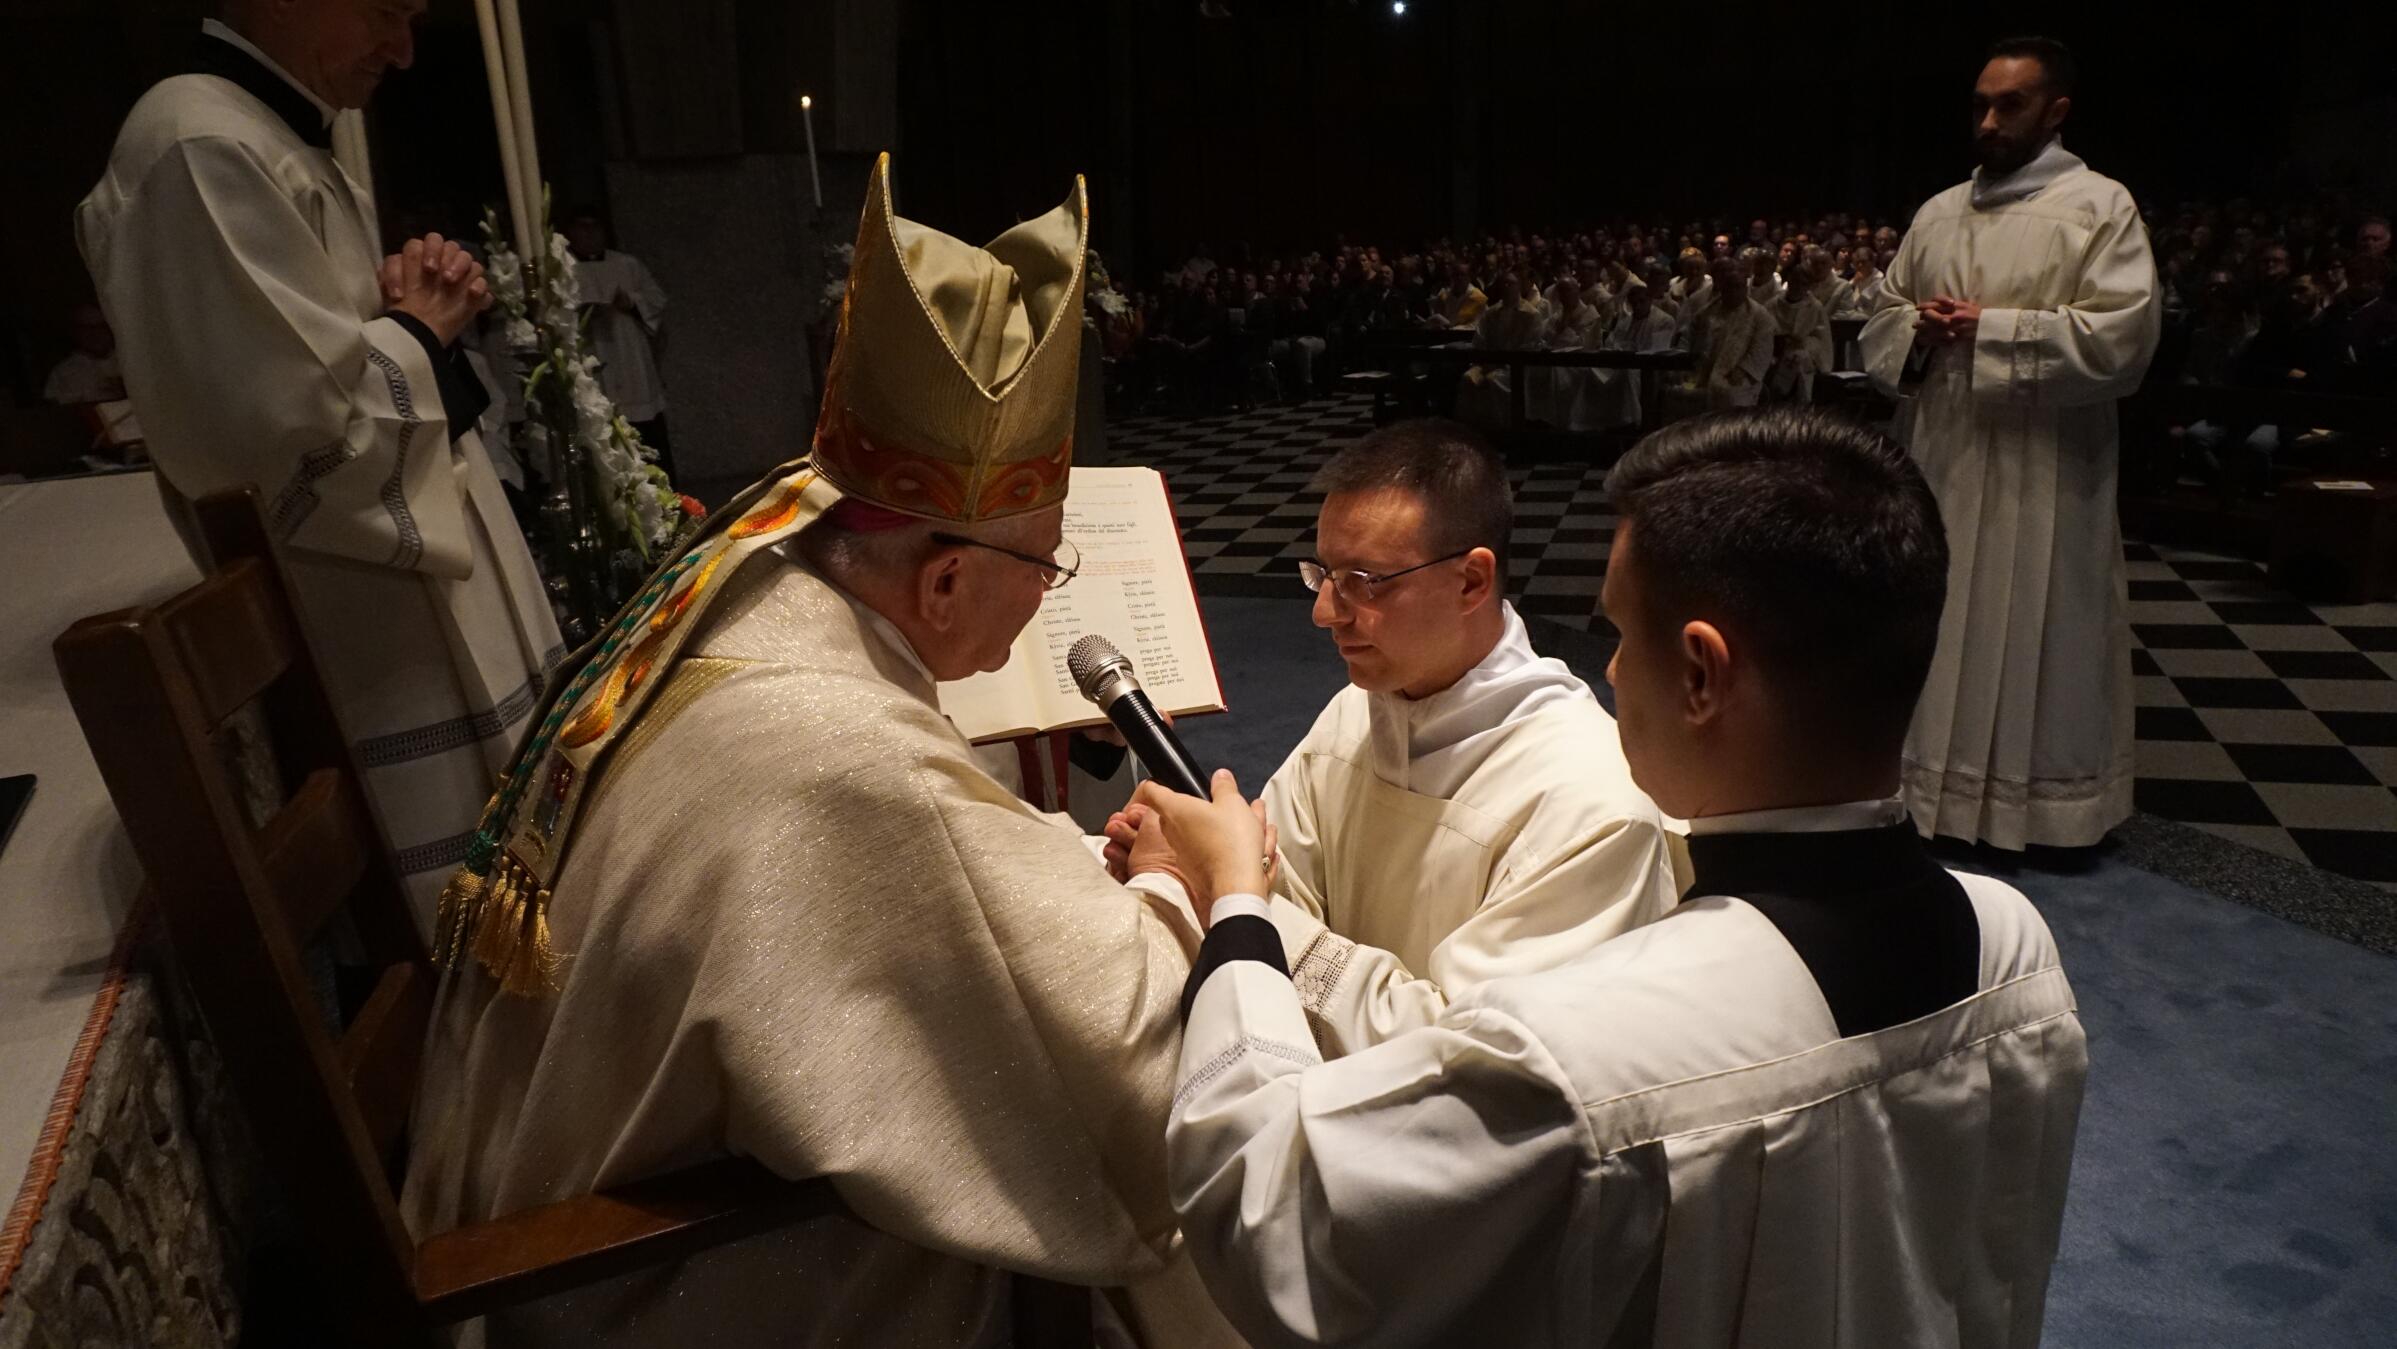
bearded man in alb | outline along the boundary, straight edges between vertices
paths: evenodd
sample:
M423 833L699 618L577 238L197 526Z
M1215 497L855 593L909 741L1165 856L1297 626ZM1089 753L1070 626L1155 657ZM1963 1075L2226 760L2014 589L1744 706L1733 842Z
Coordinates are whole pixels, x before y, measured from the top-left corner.
M1971 179L1936 196L1917 212L1862 336L1866 369L1877 386L1900 401L1893 429L1918 458L1939 501L1954 556L1942 636L1906 749L1905 798L1921 831L2008 848L2094 845L2132 812L2134 731L2126 573L2117 507L2117 400L2137 389L2160 338L2156 272L2145 229L2131 193L2064 149L2057 135L2071 108L2073 59L2059 42L2025 38L1996 46L1975 87L1977 169Z

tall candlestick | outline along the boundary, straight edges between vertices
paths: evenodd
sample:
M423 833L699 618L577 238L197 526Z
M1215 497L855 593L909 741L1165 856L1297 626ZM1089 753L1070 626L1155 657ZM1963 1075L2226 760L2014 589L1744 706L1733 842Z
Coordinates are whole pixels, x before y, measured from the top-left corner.
M820 210L823 205L823 199L815 138L812 121L812 97L803 93L800 100L815 207Z
M530 101L520 12L517 0L497 0L502 55L507 65L508 90L516 134L521 177L534 230L540 230L547 185L541 172ZM550 240L544 235L535 239L535 249L545 255Z
M528 258L533 228L519 157L505 62L503 58L493 0L475 0L478 22L497 134L513 239L520 258Z

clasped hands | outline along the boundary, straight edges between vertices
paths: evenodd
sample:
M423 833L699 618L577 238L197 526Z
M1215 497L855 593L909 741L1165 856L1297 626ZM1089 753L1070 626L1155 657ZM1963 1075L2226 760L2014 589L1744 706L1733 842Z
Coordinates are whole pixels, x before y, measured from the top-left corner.
M1917 306L1918 314L1915 340L1918 345L1932 348L1971 343L1977 333L1982 307L1973 302L1939 293Z
M1203 927L1216 900L1231 894L1269 895L1278 864L1276 829L1266 821L1263 801L1245 801L1230 770L1219 770L1213 775L1211 800L1182 795L1153 781L1141 783L1127 809L1112 816L1105 829L1107 867L1119 882L1144 873L1162 872L1182 882Z
M387 257L377 273L384 301L390 309L414 317L432 331L444 347L456 341L478 314L489 308L493 300L481 264L459 244L436 233L406 242L401 252Z

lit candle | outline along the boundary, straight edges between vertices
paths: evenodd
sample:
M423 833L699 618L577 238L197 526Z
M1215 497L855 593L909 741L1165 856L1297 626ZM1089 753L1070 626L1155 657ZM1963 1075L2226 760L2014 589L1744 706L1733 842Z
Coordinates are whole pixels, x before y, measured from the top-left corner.
M820 210L823 205L823 200L815 138L812 121L812 96L803 93L799 101L803 119L814 201L814 205Z

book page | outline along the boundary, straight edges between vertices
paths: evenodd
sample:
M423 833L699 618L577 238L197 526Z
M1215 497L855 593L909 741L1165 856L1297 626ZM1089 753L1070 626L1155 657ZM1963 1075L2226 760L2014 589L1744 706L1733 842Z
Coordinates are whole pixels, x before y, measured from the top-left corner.
M1070 584L1045 596L1041 610L1017 641L1014 658L1000 671L941 686L941 706L970 740L983 741L1027 732L1100 724L1105 718L1075 689L1065 661L1068 650L1082 635L1103 635L1131 660L1137 678L1155 706L1177 715L1224 710L1221 690L1163 479L1155 470L1140 468L1073 468L1063 532L1081 552L1080 572Z

